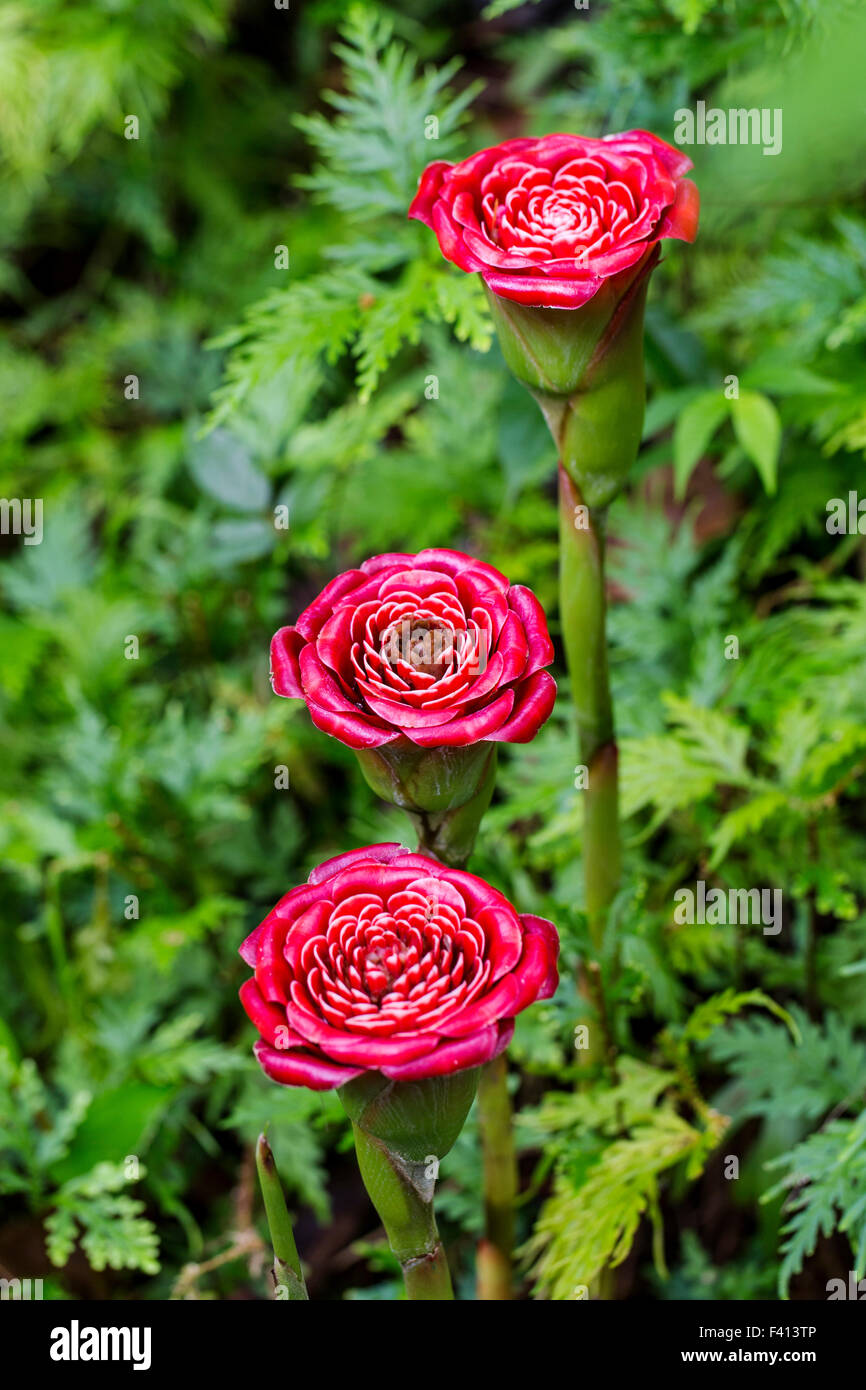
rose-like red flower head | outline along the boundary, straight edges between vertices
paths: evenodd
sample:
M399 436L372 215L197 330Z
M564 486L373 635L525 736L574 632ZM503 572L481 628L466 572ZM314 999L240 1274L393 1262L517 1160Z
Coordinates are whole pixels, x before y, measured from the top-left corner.
M261 1035L253 1050L267 1075L279 1083L325 1089L340 1086L373 1069L393 1080L415 1081L478 1066L504 1050L512 1036L514 1016L535 1001L550 997L557 987L558 936L550 921L518 913L501 894L475 875L451 869L397 844L380 844L338 856L315 869L308 883L289 892L245 942L240 953L256 974L240 988L242 1004Z
M607 279L638 264L665 237L694 241L700 205L696 186L681 176L693 166L685 155L643 130L596 139L558 133L538 139L514 139L482 151L456 165L437 160L426 168L408 215L433 228L444 256L467 272L480 272L490 291L525 305L573 309L587 302Z
M556 690L553 678L542 669L554 659L543 610L530 590L510 584L497 569L456 551L430 548L417 554L382 554L336 577L290 627L278 630L271 643L271 678L276 694L305 699L315 725L354 749L375 748L405 740L425 748L468 745L483 741L528 742L552 711Z

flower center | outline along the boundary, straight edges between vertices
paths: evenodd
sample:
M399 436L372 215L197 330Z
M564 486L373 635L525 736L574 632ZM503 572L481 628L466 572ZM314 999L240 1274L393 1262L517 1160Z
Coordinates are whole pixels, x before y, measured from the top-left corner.
M384 1038L426 1022L432 1025L475 999L491 975L486 931L466 912L464 898L449 884L425 878L401 887L395 893L359 892L334 905L325 932L310 937L301 945L297 968L298 1007L313 1010L329 1025L361 1035Z
M543 208L541 216L542 224L557 230L574 227L578 222L578 211L574 204L551 198Z
M452 630L429 619L404 619L399 626L392 629L384 645L386 658L392 666L399 660L408 663L417 673L429 675L438 680L452 669L454 658L454 634Z
M367 953L364 964L364 981L371 998L378 1000L387 992L393 981L402 971L406 957L406 948L395 937L386 945L375 947Z

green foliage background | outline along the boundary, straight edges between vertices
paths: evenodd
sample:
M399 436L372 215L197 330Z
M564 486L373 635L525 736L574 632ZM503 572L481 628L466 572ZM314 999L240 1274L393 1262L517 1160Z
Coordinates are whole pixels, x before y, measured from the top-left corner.
M611 1293L671 1298L826 1297L827 1279L866 1274L866 856L866 610L863 537L827 534L827 501L863 487L866 434L864 134L856 66L866 29L855 5L804 0L598 0L587 13L565 3L463 5L447 0L352 6L319 0L281 10L263 0L15 0L0 11L1 494L44 499L43 544L2 536L0 644L3 898L0 943L0 1274L45 1276L52 1297L267 1297L250 1144L267 1120L317 1297L396 1298L395 1271L351 1164L345 1122L334 1098L275 1088L258 1073L236 991L245 974L235 948L277 898L331 852L407 833L399 816L371 799L349 754L267 686L268 639L338 570L382 549L450 545L480 554L537 592L557 629L552 451L534 406L507 378L477 283L440 260L432 235L404 217L421 168L513 134L648 128L671 140L676 108L695 104L782 108L784 152L770 159L753 146L693 149L704 214L696 247L669 243L649 297L647 435L631 490L613 509L613 668L623 760L626 872L610 930L608 1000L620 1051L615 1073L584 1074L573 1036L587 1009L572 983L583 946L579 812L565 675L555 716L532 746L509 749L473 866L517 901L559 923L565 951L558 997L521 1018L511 1053L521 1115L525 1289L535 1297L574 1298L611 1264ZM676 924L673 892L702 878L716 886L781 888L784 931ZM441 1173L439 1205L463 1296L470 1297L480 1206L477 1144L471 1123Z

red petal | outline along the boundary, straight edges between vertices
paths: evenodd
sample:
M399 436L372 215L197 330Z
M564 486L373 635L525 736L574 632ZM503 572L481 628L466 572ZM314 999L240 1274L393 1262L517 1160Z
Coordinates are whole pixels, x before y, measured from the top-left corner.
M418 220L427 225L431 225L430 216L433 205L440 192L444 176L454 166L446 161L434 161L424 170L419 181L418 190L409 207L407 218Z
M521 918L525 931L531 936L536 936L541 939L547 963L547 971L535 996L536 1000L552 997L558 985L558 976L557 963L560 945L558 933L553 923L546 919L525 913Z
M539 671L515 687L516 700L512 716L503 723L495 733L489 736L491 741L500 742L524 743L531 741L553 711L557 690L555 680L545 671Z
M317 597L300 616L295 625L299 633L309 641L314 640L323 625L333 610L336 600L356 588L364 582L366 576L359 570L350 570L337 575L321 592Z
M522 955L518 965L488 993L443 1025L443 1030L449 1036L462 1037L499 1019L512 1017L539 999L550 997L558 981L556 962L558 951L558 937L552 925L544 919L527 916L521 919L524 930Z
M529 658L524 674L528 676L553 662L555 653L548 629L544 611L539 601L532 591L522 585L513 585L510 589L508 595L510 605L521 621L528 642Z
M404 1063L387 1063L380 1068L385 1075L393 1080L412 1081L440 1075L452 1074L468 1068L481 1065L491 1059L499 1051L500 1036L496 1026L489 1026L478 1031L472 1035L455 1040L441 1041L436 1049L424 1057Z
M376 748L395 741L401 736L398 730L383 729L377 720L335 713L322 707L308 704L311 720L317 728L334 737L349 748Z
M414 739L415 731L420 729L433 736L435 729L454 719L455 708L416 708L408 704L368 695L366 702L371 710L383 720L398 728L410 738ZM462 711L465 706L465 700L457 708Z
M287 1007L286 1013L290 1026L332 1059L367 1068L381 1068L383 1064L407 1062L426 1055L436 1047L438 1039L435 1034L419 1034L389 1038L372 1038L367 1035L338 1030L293 1000ZM297 981L293 987L293 993L297 992Z
M433 206L430 224L435 233L443 256L466 271L475 271L483 268L484 263L471 255L465 245L462 229L453 222L449 208L445 202L439 201Z
M509 586L508 580L501 572L491 565L461 552L440 548L428 548L418 553L415 559L426 568L439 569L456 577L469 571L484 577L488 584L505 593Z
M353 620L356 610L353 604L339 609L330 616L323 625L315 642L315 649L321 661L338 674L347 675L350 667L350 658Z
M385 569L403 569L412 565L417 558L414 554L399 552L386 552L369 558L363 562L361 568L366 576L374 575Z
M690 181L685 180L677 185L675 204L668 210L655 235L660 238L667 237L683 240L690 243L694 241L697 234L699 216L700 200L699 192L696 185Z
M283 627L273 636L270 647L270 661L271 683L276 695L292 698L303 698L303 692L300 681L299 655L307 640L293 627Z
M501 297L533 307L553 307L565 309L577 309L593 297L602 284L601 279L594 277L582 280L553 279L542 275L511 275L503 272L485 271L483 278L490 289Z
M311 1054L292 1051L278 1051L261 1040L255 1044L253 1050L263 1070L272 1080L285 1085L303 1086L315 1090L326 1090L341 1086L363 1074L365 1068L344 1067Z
M300 1045L304 1045L299 1035L291 1033L287 1023L285 1010L264 1000L254 979L249 979L240 987L239 996L247 1016L265 1040L272 1045L276 1046L277 1029L281 1029L280 1038L296 1038Z
M283 935L282 951L284 960L291 969L292 976L301 973L301 953L307 942L324 933L332 911L332 905L326 896L319 901L313 904L296 920L292 923L288 932Z
M420 747L458 747L488 739L498 739L498 731L511 714L515 698L513 690L508 689L481 710L452 719L449 723L437 725L431 728L405 728L405 735Z
M405 847L395 842L383 842L343 853L320 863L311 873L308 880L310 884L321 884L331 879L345 868L362 863L388 864L407 853Z
M662 163L667 173L676 180L693 167L691 159L680 150L675 148L651 133L641 129L605 137L601 143L616 150L643 155L649 152Z
M286 921L273 911L265 920L256 944L255 978L264 998L270 1002L286 1005L291 978L283 952L287 929Z
M521 921L513 907L508 903L486 905L477 915L476 919L484 931L487 942L487 956L491 964L491 984L517 966L521 956L523 943L523 932Z

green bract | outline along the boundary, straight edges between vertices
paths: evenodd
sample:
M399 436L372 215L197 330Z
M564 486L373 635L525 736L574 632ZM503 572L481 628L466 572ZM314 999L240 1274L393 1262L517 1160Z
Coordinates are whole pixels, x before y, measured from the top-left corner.
M497 753L496 744L484 742L470 746L424 749L410 744L386 745L378 749L355 749L364 778L377 796L398 806L409 814L418 834L420 847L451 866L461 867L469 857L481 819L491 799L495 783Z
M393 1082L378 1073L368 1073L341 1087L338 1093L344 1108L356 1126L407 1162L424 1164L432 1159L441 1160L452 1148L464 1124L477 1089L479 1068L470 1068L449 1076L432 1077L416 1082Z
M530 391L542 410L564 468L587 506L604 507L623 489L638 450L642 431L645 399L643 356L643 330L647 285L657 254L639 267L605 282L584 306L572 310L523 305L486 291L508 368Z

